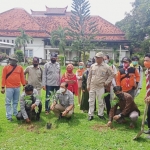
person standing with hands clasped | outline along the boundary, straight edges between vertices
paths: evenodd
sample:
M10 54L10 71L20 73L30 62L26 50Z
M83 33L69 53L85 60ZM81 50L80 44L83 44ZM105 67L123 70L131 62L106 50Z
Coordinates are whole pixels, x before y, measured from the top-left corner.
M5 87L6 89L6 96L5 100L6 112L6 116L9 121L12 121L12 108L13 106L13 115L16 116L18 112L17 109L19 98L20 93L20 89L21 83L24 87L25 85L25 81L23 69L21 66L17 65L18 60L17 56L13 54L9 58L9 64L3 68L2 77L2 86L1 93L4 94L5 92ZM12 107L11 106L12 104Z
M99 104L98 110L98 114L99 118L105 120L104 113L104 101L102 97L105 91L105 87L107 87L111 82L114 77L114 74L112 70L107 64L103 62L103 58L104 56L102 52L100 52L95 55L96 61L96 63L92 65L89 71L87 82L87 89L89 92L89 109L88 116L89 114L88 121L93 120L94 111L95 105L95 100L97 96L98 102L98 106Z
M59 89L60 85L60 79L61 81L60 74L60 65L57 61L56 63L57 58L57 54L55 53L51 53L50 58L50 62L49 62L44 65L43 76L42 85L43 83L43 89L46 90L46 94L45 109L45 113L48 114L49 114L50 110L49 104L50 102L50 98L49 98L51 93L50 92L55 90L56 92Z

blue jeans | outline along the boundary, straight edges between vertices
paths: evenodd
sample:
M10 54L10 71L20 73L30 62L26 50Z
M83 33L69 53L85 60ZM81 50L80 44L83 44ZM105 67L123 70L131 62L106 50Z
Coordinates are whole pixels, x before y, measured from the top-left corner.
M59 90L59 86L47 86L46 84L46 94L45 107L45 111L49 111L48 112L50 111L50 93L51 95L50 91L52 91L57 90L55 91Z
M16 116L18 112L17 109L19 99L20 93L20 87L16 88L6 88L6 97L5 101L6 111L6 115L7 119L13 118L12 117L12 106L13 108L13 115L15 115Z

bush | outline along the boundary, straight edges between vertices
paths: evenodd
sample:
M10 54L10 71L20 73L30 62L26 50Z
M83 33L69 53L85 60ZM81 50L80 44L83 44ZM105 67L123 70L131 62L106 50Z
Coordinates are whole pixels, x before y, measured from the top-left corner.
M5 53L0 53L0 61L4 60L8 58L8 55Z
M62 55L58 55L59 62L62 67L64 64L64 56Z
M25 61L24 60L24 56L22 51L20 50L16 50L15 53L18 57L18 61L21 62Z
M82 52L81 56L81 60L84 62L85 61L86 63L89 59L89 55L90 56L88 52L85 53L85 58L82 57L84 57Z

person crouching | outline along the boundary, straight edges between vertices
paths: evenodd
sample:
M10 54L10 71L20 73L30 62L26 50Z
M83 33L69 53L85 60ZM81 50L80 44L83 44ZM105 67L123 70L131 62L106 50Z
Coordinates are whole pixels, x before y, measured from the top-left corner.
M140 114L140 112L137 106L133 100L133 98L130 94L123 92L121 87L119 86L115 86L113 89L115 94L118 98L118 101L116 103L111 109L109 113L109 122L107 124L110 128L112 124L113 119L114 120L115 120L119 123L124 123L125 121L124 117L129 117L131 121L130 126L132 128L134 128L134 126ZM119 108L119 109L116 108L120 107Z
M51 106L51 109L58 118L59 119L63 118L61 117L66 117L66 118L70 119L73 113L74 103L74 97L72 92L71 91L67 89L68 85L68 83L64 82L62 84L61 82L60 88L56 93L55 98L56 98ZM59 100L59 104L58 102Z
M19 120L25 120L27 124L31 122L31 120L35 119L35 120L39 121L40 117L40 115L42 108L42 104L38 95L38 91L35 89L34 88L32 85L29 84L25 86L25 90L21 96L20 101L20 109L21 109L18 113L16 117L18 121Z

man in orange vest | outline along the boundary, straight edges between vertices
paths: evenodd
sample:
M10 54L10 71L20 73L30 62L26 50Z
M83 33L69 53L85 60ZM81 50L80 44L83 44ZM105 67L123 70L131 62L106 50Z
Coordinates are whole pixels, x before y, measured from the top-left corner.
M122 60L123 66L124 67L120 68L116 76L116 84L117 86L121 86L122 87L122 91L128 93L134 98L135 89L138 87L138 84L140 80L140 76L138 70L133 67L130 66L131 61L128 57L124 57Z

